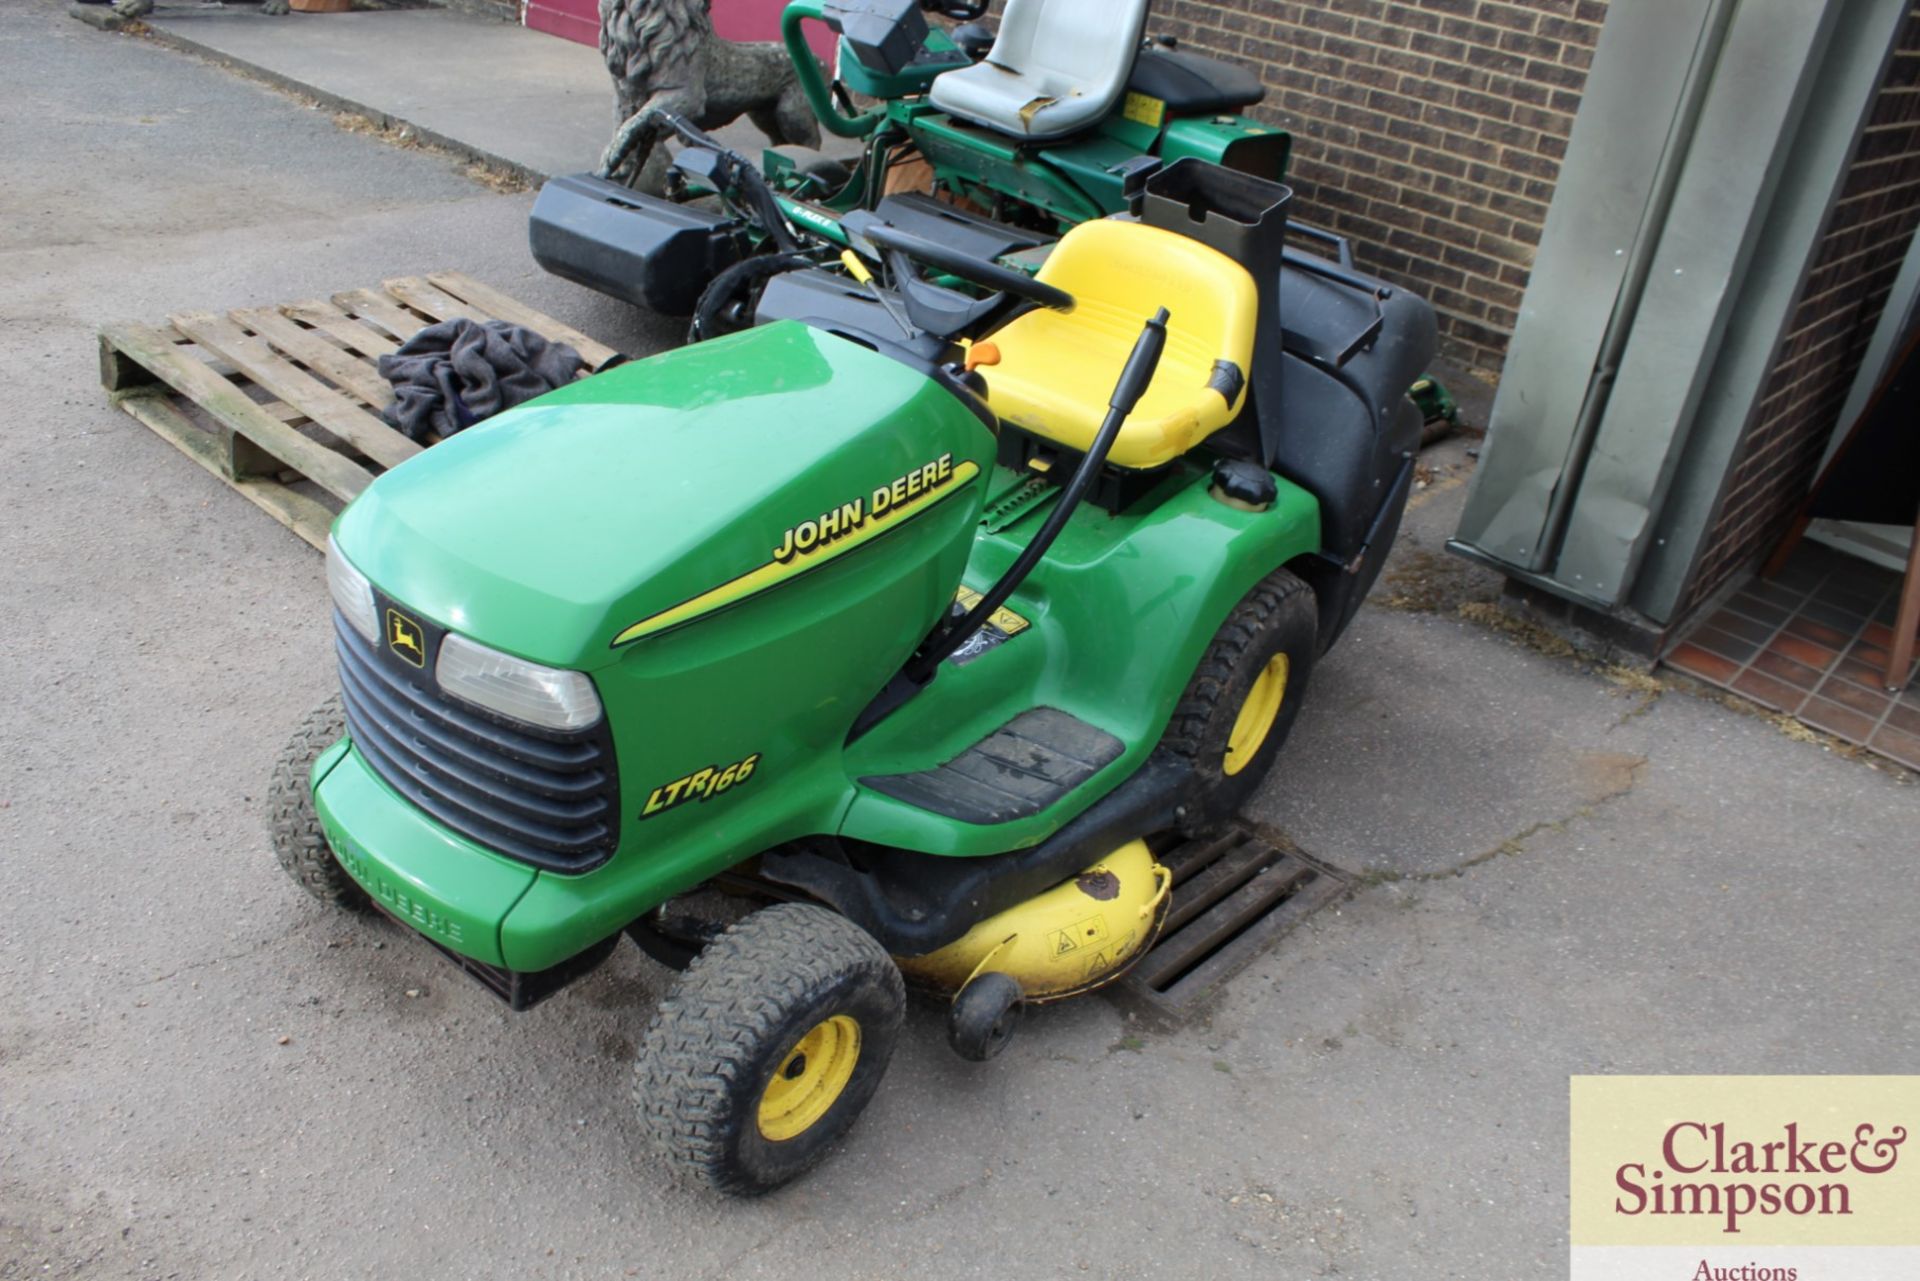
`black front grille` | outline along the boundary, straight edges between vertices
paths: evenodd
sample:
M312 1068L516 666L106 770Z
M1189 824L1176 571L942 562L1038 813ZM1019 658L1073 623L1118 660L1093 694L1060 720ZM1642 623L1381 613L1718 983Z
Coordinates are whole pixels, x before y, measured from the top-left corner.
M613 853L619 834L619 798L613 751L605 720L587 730L561 734L513 724L443 695L430 673L439 635L429 632L429 661L417 670L396 660L354 631L336 611L334 623L348 733L356 749L382 780L439 823L481 845L542 868L579 873L601 864Z

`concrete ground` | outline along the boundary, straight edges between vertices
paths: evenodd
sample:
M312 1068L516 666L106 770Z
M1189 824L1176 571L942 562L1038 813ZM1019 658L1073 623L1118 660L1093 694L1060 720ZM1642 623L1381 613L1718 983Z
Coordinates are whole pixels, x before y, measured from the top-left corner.
M412 9L272 17L246 5L222 9L163 1L149 21L160 39L282 86L295 86L334 107L366 113L534 179L595 169L616 124L608 71L597 49L534 31L442 9ZM767 141L748 121L714 131L724 142L754 157ZM858 154L858 143L825 135L822 150L835 155Z
M1438 556L1469 466L1464 440L1439 447L1391 576L1318 675L1292 744L1252 811L1367 883L1239 974L1200 1019L1162 1028L1095 997L1043 1012L996 1063L968 1066L946 1051L936 1010L916 1009L882 1093L835 1159L790 1191L744 1205L670 1192L642 1159L627 1096L628 1063L664 976L632 951L534 1013L514 1016L396 929L326 915L282 877L266 849L260 800L269 764L294 723L333 686L321 559L163 442L107 405L96 382L93 330L100 321L298 298L451 264L632 351L670 340L675 330L540 274L524 256L528 195L491 194L438 157L335 129L327 115L146 41L97 34L37 0L0 8L0 369L7 371L0 680L13 693L0 744L0 1277L1149 1277L1513 1278L1558 1275L1565 1265L1567 1076L1590 1072L1891 1073L1915 1068L1914 786L1707 699L1620 683L1455 616L1489 584Z

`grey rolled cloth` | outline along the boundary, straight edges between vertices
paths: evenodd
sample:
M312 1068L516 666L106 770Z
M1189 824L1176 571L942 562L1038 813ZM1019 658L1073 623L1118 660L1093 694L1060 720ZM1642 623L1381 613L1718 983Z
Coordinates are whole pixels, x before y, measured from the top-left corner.
M378 372L395 387L395 400L381 411L386 423L422 444L434 433L446 437L498 412L570 383L586 363L571 346L550 342L531 329L498 321L458 319L433 324L412 336L393 353L379 357Z

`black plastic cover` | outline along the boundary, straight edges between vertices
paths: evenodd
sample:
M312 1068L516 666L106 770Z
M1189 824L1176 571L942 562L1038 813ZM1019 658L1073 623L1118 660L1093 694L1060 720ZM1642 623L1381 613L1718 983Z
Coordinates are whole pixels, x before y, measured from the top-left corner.
M755 308L755 324L765 324L784 319L796 320L818 329L860 339L881 339L901 343L913 341L913 336L908 334L870 290L842 272L816 269L785 272L767 281ZM929 351L930 361L943 348Z
M1373 342L1336 370L1288 350L1282 355L1275 384L1264 385L1256 373L1256 390L1270 398L1276 390L1281 424L1270 461L1277 472L1314 494L1321 507L1323 551L1343 561L1362 551L1408 459L1419 447L1420 415L1405 393L1431 362L1438 340L1432 307L1412 293L1380 284L1381 328ZM1279 290L1289 329L1337 334L1355 322L1355 291L1304 269L1283 266Z
M1321 505L1323 553L1342 564L1358 555L1381 520L1407 459L1419 447L1420 417L1405 395L1435 353L1438 334L1432 308L1415 294L1331 264L1285 261L1286 210L1292 192L1282 185L1186 158L1150 176L1134 209L1148 224L1183 233L1228 255L1252 273L1260 294L1250 391L1239 421L1213 440L1216 448L1255 457L1313 494Z
M995 39L995 33L982 22L975 21L958 26L949 31L949 36L965 55L973 61L978 62L988 54Z
M1280 182L1187 157L1149 173L1130 210L1148 225L1187 236L1221 252L1248 269L1259 283L1266 264L1279 265L1284 251L1292 189Z
M1222 459L1215 463L1212 475L1212 487L1228 498L1258 509L1263 509L1272 504L1277 496L1277 486L1273 474L1258 463L1248 459Z
M962 936L977 923L1064 880L1126 842L1173 827L1195 784L1190 763L1157 750L1132 776L1038 845L997 855L970 857L939 856L882 846L851 847L832 842L781 847L762 855L761 872L767 880L803 891L827 903L872 934L892 955L923 956Z
M505 1002L511 1010L518 1012L529 1009L578 979L593 972L613 954L621 936L617 932L548 970L533 972L513 971L478 961L453 951L427 935L413 931L487 990ZM406 927L409 923L396 917L398 923Z
M980 394L962 379L957 366L948 363L954 351L946 341L929 334L909 334L868 289L843 273L817 269L784 272L768 280L755 307L755 324L765 324L788 318L863 345L919 371L956 396L992 432L1000 427Z
M873 210L879 220L900 231L925 238L974 258L991 261L1005 255L1052 242L1056 237L995 222L920 193L886 195Z
M918 0L830 0L822 6L822 17L832 29L840 34L857 60L867 68L888 75L896 75L905 70L927 39L929 28Z
M1189 52L1147 47L1138 54L1126 88L1130 91L1165 101L1168 118L1230 112L1261 102L1266 90L1252 70Z
M553 178L542 186L529 222L529 243L534 259L548 272L621 300L669 315L690 315L708 283L743 253L738 223L720 214L650 196L590 174L576 174Z

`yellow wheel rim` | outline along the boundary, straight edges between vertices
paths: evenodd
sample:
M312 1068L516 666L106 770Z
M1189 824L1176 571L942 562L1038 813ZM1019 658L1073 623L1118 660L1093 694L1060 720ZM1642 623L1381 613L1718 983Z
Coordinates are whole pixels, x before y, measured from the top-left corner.
M816 1025L787 1053L764 1090L758 1113L758 1128L764 1137L775 1142L793 1139L819 1121L835 1103L851 1079L860 1054L860 1025L850 1016L836 1015Z
M1277 653L1269 660L1255 681L1239 711L1230 734L1223 765L1224 773L1230 776L1239 773L1257 754L1271 731L1284 700L1289 671L1289 659L1285 653Z

